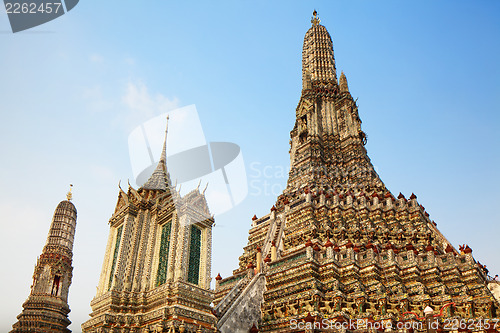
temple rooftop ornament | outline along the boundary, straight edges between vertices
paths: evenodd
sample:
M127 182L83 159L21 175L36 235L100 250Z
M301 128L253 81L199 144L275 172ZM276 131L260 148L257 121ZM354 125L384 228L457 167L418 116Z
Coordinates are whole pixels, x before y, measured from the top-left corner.
M340 92L345 93L349 93L349 91L348 84L346 76L342 70L341 75L339 80Z
M72 200L72 190L73 184L70 184L70 188L66 196L67 200L70 201Z
M311 21L312 25L319 25L320 21L321 22L319 18L316 10L314 10L313 13L313 18L312 16Z

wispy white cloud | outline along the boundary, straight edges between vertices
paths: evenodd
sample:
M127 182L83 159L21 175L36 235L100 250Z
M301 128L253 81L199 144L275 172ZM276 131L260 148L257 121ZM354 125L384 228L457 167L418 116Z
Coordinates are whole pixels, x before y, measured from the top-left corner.
M134 58L130 57L126 57L123 62L127 65L132 66L134 66L136 63Z
M89 56L89 58L90 62L95 63L103 63L104 61L104 57L102 55L95 53L94 53Z
M179 108L179 100L176 98L169 98L160 93L153 94L149 90L145 83L140 80L129 80L127 84L121 89L114 89L110 86L96 85L82 88L80 95L85 105L86 110L91 113L107 113L109 117L109 121L115 126L123 128L127 132L146 121L156 116L175 109Z
M155 116L172 110L178 108L179 104L179 100L175 97L173 98L169 98L159 93L154 94L150 93L147 87L141 80L137 81L130 81L127 86L124 94L122 97L122 101L129 113L126 116L127 126L134 127Z
M87 110L91 112L103 112L107 111L111 109L115 106L116 102L114 102L112 97L107 97L103 90L103 89L100 85L96 85L96 86L84 88L82 92L82 97L87 103Z

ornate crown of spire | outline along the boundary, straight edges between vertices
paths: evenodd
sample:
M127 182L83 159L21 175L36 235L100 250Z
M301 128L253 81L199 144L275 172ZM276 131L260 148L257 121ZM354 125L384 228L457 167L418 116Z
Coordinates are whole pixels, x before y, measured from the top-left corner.
M311 21L312 25L305 35L304 39L302 59L303 89L310 89L316 83L324 83L337 86L337 80L334 55L333 50L333 43L330 35L325 27L321 24L316 11L314 11Z
M317 17L317 12L315 9L313 12L313 17L311 18L311 22L313 26L315 25L319 25L320 21L321 22L318 16Z
M73 184L70 184L70 188L69 191L68 191L66 196L68 201L71 201L72 199L72 190Z

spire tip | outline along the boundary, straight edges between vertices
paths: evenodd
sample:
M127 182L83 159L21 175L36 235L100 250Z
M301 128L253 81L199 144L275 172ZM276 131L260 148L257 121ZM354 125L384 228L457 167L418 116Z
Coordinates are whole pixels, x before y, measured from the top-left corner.
M320 19L319 18L316 10L314 10L313 13L313 17L311 18L311 22L313 26L318 25L319 25L320 21Z
M166 163L166 150L167 140L168 130L169 116L167 113L166 121L166 125L165 134L164 143L160 159L160 162L162 162Z
M71 201L72 199L72 190L73 184L70 184L70 188L66 196L68 201Z

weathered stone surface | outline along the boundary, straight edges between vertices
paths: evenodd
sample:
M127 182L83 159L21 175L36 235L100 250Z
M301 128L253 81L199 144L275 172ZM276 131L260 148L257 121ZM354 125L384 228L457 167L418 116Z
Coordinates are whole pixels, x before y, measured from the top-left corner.
M260 326L261 318L261 305L263 301L263 296L265 289L265 275L261 273L255 276L240 295L234 302L226 313L226 315L219 319L217 326L221 333L248 333L250 329L254 324L258 327Z
M494 296L499 303L500 301L500 282L498 281L493 281L488 284L488 287L491 291Z

